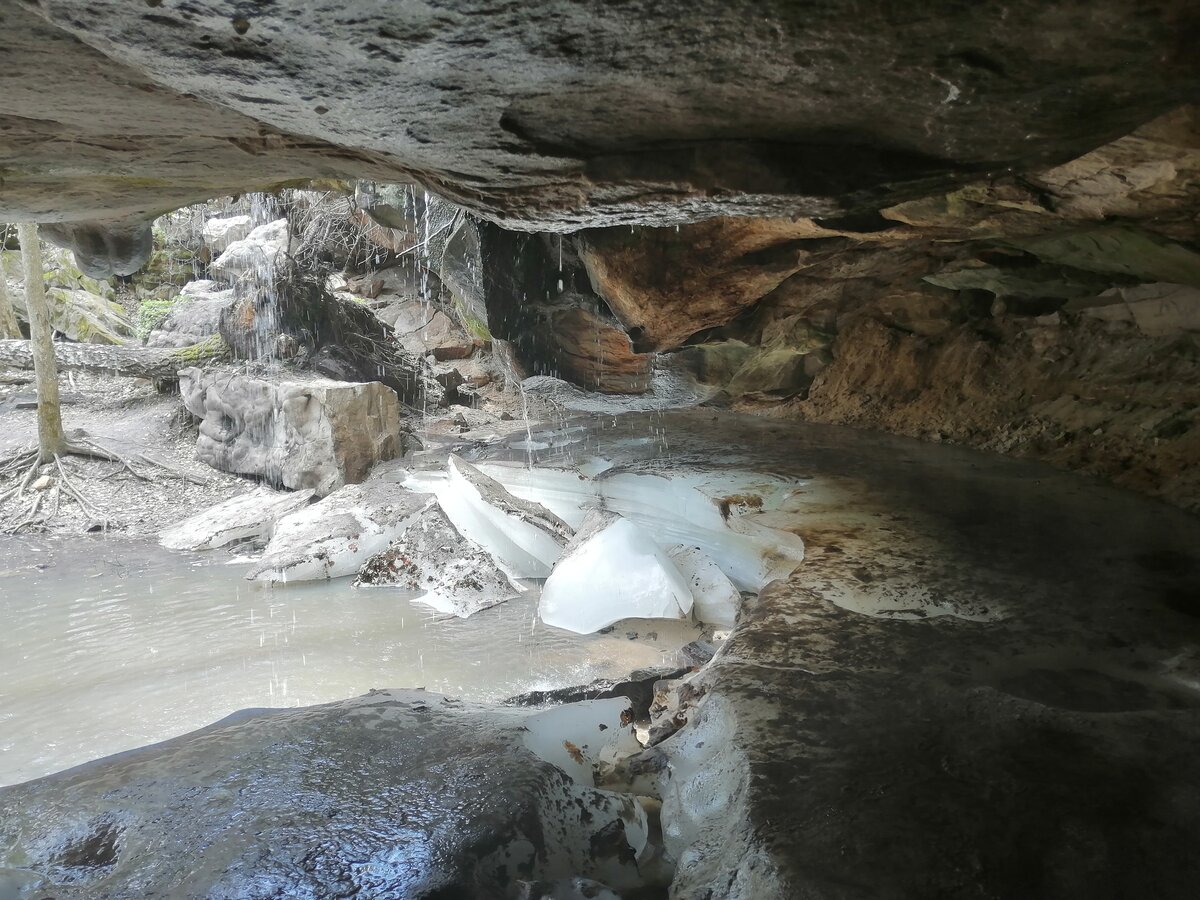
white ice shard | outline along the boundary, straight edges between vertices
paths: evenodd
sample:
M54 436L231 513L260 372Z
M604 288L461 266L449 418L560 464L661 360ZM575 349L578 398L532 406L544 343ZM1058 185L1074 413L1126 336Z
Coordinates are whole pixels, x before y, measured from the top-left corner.
M697 547L678 544L668 549L668 555L688 584L694 601L693 611L696 618L705 623L724 626L734 626L742 598L739 591L711 558Z
M433 502L433 497L412 492L395 483L374 478L362 484L346 485L315 504L281 519L258 565L247 575L248 579L275 582L291 582L333 578L356 574L366 561L403 535L408 526Z
M260 540L265 542L271 538L277 521L307 505L315 495L313 491L278 492L264 488L259 488L204 510L160 532L159 543L165 548L175 550L210 550L245 540Z
M547 577L573 533L572 527L544 506L512 495L499 483L460 458L451 455L445 473L418 473L404 482L412 489L432 492L456 529L465 537L483 547L515 577L542 578Z
M525 590L496 565L488 553L478 545L462 537L439 506L431 505L410 525L402 536L363 565L355 585L385 585L422 593L415 601L463 618L505 601Z
M479 462L476 466L517 496L541 504L572 525L578 528L589 506L601 506L641 525L663 547L680 544L697 547L712 559L739 590L759 591L768 581L786 577L803 561L804 545L799 535L758 523L762 511L776 509L787 503L799 485L795 480L735 470L713 472L684 469L656 472L638 471L612 466L589 478L578 469L541 466L533 468L504 462Z
M687 581L649 533L628 519L604 511L591 511L543 586L539 607L539 615L546 624L579 633L591 633L624 618L683 618L691 612L693 601Z

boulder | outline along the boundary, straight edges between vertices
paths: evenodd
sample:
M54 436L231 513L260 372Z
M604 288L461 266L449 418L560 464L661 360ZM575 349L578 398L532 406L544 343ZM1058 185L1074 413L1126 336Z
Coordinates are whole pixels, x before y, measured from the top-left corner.
M159 543L167 549L199 551L215 549L232 544L248 541L264 543L271 538L276 522L281 518L305 506L313 499L314 493L311 489L289 492L275 492L261 487L250 492L208 508L162 531L159 536Z
M186 283L174 301L169 312L147 336L146 346L182 348L196 344L218 333L222 313L236 301L236 292L232 289L220 289L216 282L205 280Z
M276 268L283 260L288 249L290 237L287 219L279 219L252 229L243 239L232 241L221 254L210 266L210 272L216 278L227 283L233 283L239 280L254 279L270 284Z
M359 572L355 585L390 586L418 594L414 601L430 606L439 611L465 618L479 611L498 604L526 590L501 569L483 548L462 536L438 505L427 507L387 549L369 558Z
M202 233L205 245L215 258L226 251L231 243L247 238L253 229L252 220L249 215L238 215L229 217L208 219L202 226Z
M122 344L132 335L133 327L122 306L99 295L83 290L71 290L52 287L45 292L50 308L51 324L55 331L70 339L81 343ZM23 300L13 304L19 311L24 309Z
M400 405L395 392L379 382L340 382L286 370L263 370L258 374L237 370L188 368L179 372L180 394L189 412L201 419L196 457L221 471L260 477L270 483L294 489L311 488L321 497L346 484L362 481L375 463L401 454Z
M432 497L410 491L395 482L373 478L364 483L346 485L313 505L299 510L279 520L261 558L247 575L247 579L282 583L328 579L353 575L370 559L402 536L430 505Z

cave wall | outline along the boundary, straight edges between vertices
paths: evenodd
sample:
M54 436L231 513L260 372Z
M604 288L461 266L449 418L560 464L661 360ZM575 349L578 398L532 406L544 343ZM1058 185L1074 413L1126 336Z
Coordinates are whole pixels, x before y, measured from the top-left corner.
M1195 511L1200 505L1200 248L1200 115L1187 105L1064 165L1024 175L1008 175L840 222L805 219L723 219L666 229L584 231L577 239L593 285L638 342L676 355L698 380L722 389L724 402L763 414L880 429L936 441L951 441L1045 461L1099 476Z

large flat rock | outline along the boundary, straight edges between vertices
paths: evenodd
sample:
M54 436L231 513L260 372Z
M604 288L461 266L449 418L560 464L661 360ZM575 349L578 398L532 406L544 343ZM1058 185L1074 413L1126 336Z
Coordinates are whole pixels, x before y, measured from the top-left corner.
M511 709L490 710L419 691L375 691L361 698L297 710L249 710L195 733L0 791L0 892L63 898L233 897L518 897L523 881L593 878L621 891L644 886L649 853L646 815L632 797L593 788L590 770L621 725L624 697L534 713ZM577 762L562 747L575 747Z
M681 861L672 895L745 898L1012 897L1190 897L1200 871L1192 846L1200 834L1200 766L1193 751L1200 734L1200 606L1200 520L1162 504L1002 457L819 426L783 429L770 423L678 413L662 423L683 460L723 451L730 462L810 477L788 509L766 514L776 527L790 527L804 538L807 558L789 579L774 581L744 607L731 638L687 688L690 724L659 747L667 764L662 783L668 846Z

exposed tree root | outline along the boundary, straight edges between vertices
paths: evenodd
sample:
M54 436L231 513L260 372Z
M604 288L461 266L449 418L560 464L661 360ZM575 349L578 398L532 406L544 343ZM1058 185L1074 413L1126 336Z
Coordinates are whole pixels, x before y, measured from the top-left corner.
M66 494L104 531L110 520L107 514L88 497L85 492L67 472L62 462L63 456L75 456L118 463L120 468L104 477L126 472L143 481L157 481L156 471L197 484L206 484L205 479L177 469L142 452L125 453L105 444L80 428L67 434L61 451L53 454L51 460L44 460L38 448L21 451L0 462L0 480L16 476L17 480L14 486L0 493L0 506L20 507L44 466L53 465L57 473L52 483L43 489L32 491L33 496L21 513L12 512L7 515L8 523L0 525L0 533L13 534L26 529L45 529L58 513L62 495Z

